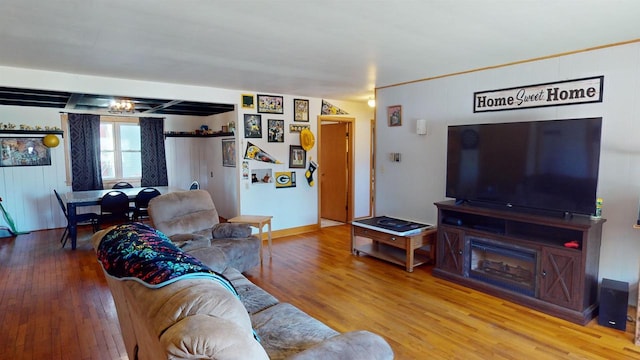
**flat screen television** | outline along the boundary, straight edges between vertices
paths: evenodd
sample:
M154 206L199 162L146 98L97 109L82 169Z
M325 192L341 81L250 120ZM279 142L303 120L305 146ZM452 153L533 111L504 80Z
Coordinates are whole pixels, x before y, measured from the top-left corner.
M448 126L446 197L478 205L489 205L524 211L544 211L551 215L594 214L595 209L600 153L602 118L581 118L573 119Z

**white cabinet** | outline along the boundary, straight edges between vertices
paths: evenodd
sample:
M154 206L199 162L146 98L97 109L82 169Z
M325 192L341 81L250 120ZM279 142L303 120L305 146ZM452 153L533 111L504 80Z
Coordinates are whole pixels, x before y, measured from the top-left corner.
M166 138L165 143L169 186L188 189L193 180L197 180L200 184L201 189L207 190L212 196L213 200L220 215L226 218L230 218L238 215L238 174L236 168L222 167L222 137L188 137L172 136Z

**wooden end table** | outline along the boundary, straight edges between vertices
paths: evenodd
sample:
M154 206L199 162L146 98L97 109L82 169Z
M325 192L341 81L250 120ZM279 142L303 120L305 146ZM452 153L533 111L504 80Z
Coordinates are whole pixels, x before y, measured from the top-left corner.
M243 223L257 228L259 232L260 246L260 260L262 263L263 253L263 241L262 230L265 224L268 226L268 243L269 257L272 258L272 245L271 224L271 220L273 216L249 215L242 215L231 218L227 221L233 223Z

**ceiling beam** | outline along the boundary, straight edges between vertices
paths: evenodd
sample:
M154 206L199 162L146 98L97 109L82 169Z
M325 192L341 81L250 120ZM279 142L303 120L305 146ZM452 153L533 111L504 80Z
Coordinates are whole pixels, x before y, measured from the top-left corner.
M83 94L81 94L73 93L68 99L66 104L65 109L75 109L78 102L83 96Z
M171 106L178 104L182 102L181 100L173 100L160 105L159 105L142 112L140 113L153 113L159 110L165 109Z

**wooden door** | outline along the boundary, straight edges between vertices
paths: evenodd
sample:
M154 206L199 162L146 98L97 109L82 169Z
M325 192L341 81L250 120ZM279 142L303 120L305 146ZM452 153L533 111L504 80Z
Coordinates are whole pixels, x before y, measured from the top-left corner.
M322 124L321 135L321 139L322 143L320 151L321 164L319 164L321 195L321 217L327 219L342 222L348 222L348 191L349 187L348 180L348 124L343 122Z

